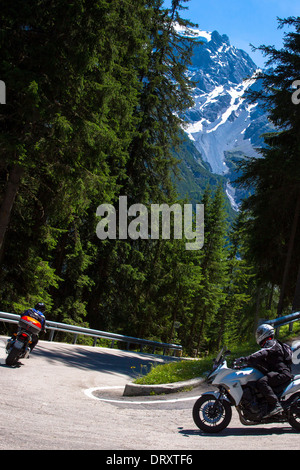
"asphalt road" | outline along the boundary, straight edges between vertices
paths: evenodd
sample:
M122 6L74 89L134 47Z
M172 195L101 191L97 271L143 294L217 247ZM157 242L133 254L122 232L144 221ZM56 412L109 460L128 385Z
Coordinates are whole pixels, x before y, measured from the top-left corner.
M213 436L202 434L195 425L192 418L192 405L203 390L196 390L157 397L122 397L123 387L129 381L143 368L154 362L164 360L155 356L108 349L78 346L40 341L30 358L22 361L23 365L17 369L5 366L5 337L0 337L1 404L0 409L0 450L19 450L23 449L40 450L107 450L111 451L140 450L187 451L220 449L227 450L237 449L258 450L300 450L300 436L288 425L270 425L250 427L241 426L235 410L233 410L233 418L228 428L218 435Z

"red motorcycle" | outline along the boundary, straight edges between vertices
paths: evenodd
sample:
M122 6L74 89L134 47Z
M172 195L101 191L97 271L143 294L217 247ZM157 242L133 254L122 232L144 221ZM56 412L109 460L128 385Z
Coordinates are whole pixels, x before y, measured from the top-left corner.
M12 336L7 342L6 347L6 351L8 355L6 359L6 365L12 366L16 365L21 358L27 358L30 352L30 348L29 346L32 342L32 335L38 335L41 331L42 327L41 323L37 320L29 316L22 316L18 324L18 331L12 335Z

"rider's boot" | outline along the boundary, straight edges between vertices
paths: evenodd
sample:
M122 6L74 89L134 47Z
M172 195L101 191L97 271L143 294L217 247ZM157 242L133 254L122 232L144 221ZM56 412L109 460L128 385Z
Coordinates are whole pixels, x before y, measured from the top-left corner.
M282 407L278 401L268 414L264 416L264 418L273 416L277 414L282 413L284 411Z

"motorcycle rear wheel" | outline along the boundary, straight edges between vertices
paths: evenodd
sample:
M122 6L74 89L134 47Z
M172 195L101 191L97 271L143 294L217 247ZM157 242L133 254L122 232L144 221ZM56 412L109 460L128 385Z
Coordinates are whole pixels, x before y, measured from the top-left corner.
M13 347L10 351L6 359L6 365L11 366L15 365L17 362L20 355L20 350L16 348Z
M300 396L299 394L297 401L295 401L294 405L293 403L290 409L288 421L289 423L293 428L295 430L299 432L300 432Z
M217 433L225 429L231 421L232 413L231 405L225 400L221 400L217 402L215 395L211 394L207 394L200 397L195 403L193 409L193 419L198 428L203 431L207 433Z

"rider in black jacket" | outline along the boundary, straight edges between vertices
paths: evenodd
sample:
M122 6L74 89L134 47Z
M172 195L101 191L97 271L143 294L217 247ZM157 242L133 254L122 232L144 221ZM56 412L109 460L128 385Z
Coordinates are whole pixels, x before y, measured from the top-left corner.
M42 302L38 302L35 306L34 308L31 308L23 312L24 313L20 317L28 315L36 319L40 322L42 327L41 332L46 332L45 326L46 322L45 314L46 308L45 304ZM32 341L29 347L31 352L36 345L37 345L38 341L38 335L36 334L32 334Z
M282 412L283 410L276 395L272 389L291 380L292 376L290 367L285 358L285 353L281 344L274 338L275 332L273 326L266 324L261 324L256 331L256 340L262 349L254 353L247 357L240 358L239 361L243 360L247 363L258 369L265 374L263 377L256 382L257 387L264 396L270 406L270 410L265 417L271 416Z

